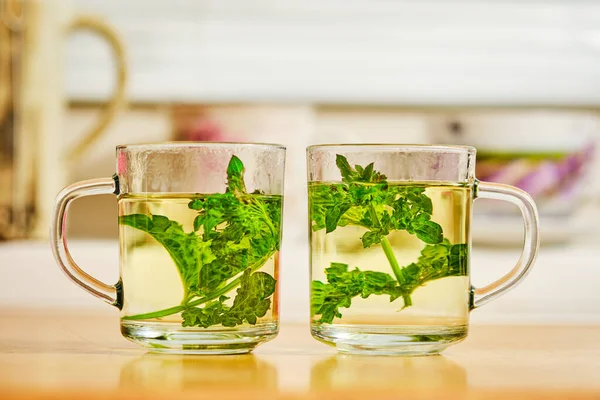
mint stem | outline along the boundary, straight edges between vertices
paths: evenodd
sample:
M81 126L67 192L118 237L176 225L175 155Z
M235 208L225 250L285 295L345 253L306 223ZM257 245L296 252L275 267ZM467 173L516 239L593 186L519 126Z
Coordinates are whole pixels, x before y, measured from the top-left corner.
M404 284L405 280L397 260L393 252L391 245L385 235L381 240L381 244L384 252L389 262L397 281L400 285Z
M181 312L187 308L196 306L218 298L236 288L240 283L240 282L243 271L238 277L221 289L204 297L199 298L184 305L176 306L158 311L130 316L124 316L122 320L137 320L158 318L167 316ZM261 268L274 253L274 251L269 253L259 260L252 266L248 268L253 272Z
M177 306L169 308L154 312L147 313L130 316L125 316L121 318L124 320L137 320L157 318L166 316L174 314L182 311L186 308L183 306Z
M404 286L405 282L404 276L396 258L393 252L391 245L386 237L384 236L381 241L381 244L385 254L390 264L394 274L400 286ZM412 305L412 301L410 293L402 296L404 303L404 308Z

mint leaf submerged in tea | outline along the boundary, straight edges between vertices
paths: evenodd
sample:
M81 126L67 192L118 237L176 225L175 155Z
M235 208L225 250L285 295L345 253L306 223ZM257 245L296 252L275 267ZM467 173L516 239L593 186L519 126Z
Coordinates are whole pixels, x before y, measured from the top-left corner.
M374 162L364 167L358 165L352 166L343 155L336 155L336 164L342 177L342 183L312 183L309 188L309 208L312 232L323 230L329 235L341 227L356 226L366 229L359 239L365 249L380 245L390 265L392 274L356 268L350 271L347 265L331 260L330 267L325 269L326 281L313 280L311 286L311 313L319 323L332 323L335 318L342 318L341 308L351 308L353 297L367 298L372 295L388 295L391 302L403 298L403 309L412 305L411 294L419 287L433 280L454 276L463 276L467 274L468 248L466 244L453 244L444 238L442 226L432 220L433 203L426 193L426 187L418 184L390 184L384 174L374 170ZM405 231L415 236L425 244L417 261L403 267L399 265L387 236L393 231Z
M218 300L207 304L203 307L188 307L182 314L183 321L182 326L199 326L207 328L213 325L220 324L224 326L232 327L246 322L253 325L256 324L258 318L264 317L271 306L271 301L270 296L274 293L276 286L276 281L272 276L264 272L256 272L252 273L246 269L241 278L239 287L232 306L226 306L225 301L229 298L225 296L220 296Z
M256 324L258 318L264 317L271 306L271 296L275 293L276 280L266 272L258 271L274 256L280 245L282 196L268 196L258 192L247 193L244 177L244 164L235 154L230 160L227 170L227 188L225 192L195 197L190 200L188 208L197 212L191 232L185 232L181 224L162 215L129 214L119 217L119 223L145 232L156 240L169 254L177 268L184 287L184 297L180 306L154 312L124 317L128 319L139 319L156 318L182 312L183 326L195 326L208 327L214 325L233 326L245 323ZM236 296L232 299L225 295L237 288Z
M166 249L175 263L186 288L194 288L199 286L199 273L203 266L212 263L216 258L211 249L210 242L203 242L200 237L193 233L186 233L180 224L164 216L158 215L148 216L144 214L132 214L119 217L120 224L130 226L136 229L142 230L150 235Z

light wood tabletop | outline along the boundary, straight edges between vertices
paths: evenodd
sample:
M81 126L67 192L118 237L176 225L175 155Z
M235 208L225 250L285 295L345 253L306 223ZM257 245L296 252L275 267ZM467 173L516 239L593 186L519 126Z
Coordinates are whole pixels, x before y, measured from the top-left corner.
M71 311L44 313L40 311L0 311L0 399L172 399L222 399L321 398L326 399L445 398L525 398L544 399L563 398L600 399L600 326L472 326L469 338L464 342L445 351L442 356L401 357L337 355L335 350L311 339L307 326L284 325L278 338L260 347L251 355L217 356L184 356L151 354L120 337L118 315L93 316Z

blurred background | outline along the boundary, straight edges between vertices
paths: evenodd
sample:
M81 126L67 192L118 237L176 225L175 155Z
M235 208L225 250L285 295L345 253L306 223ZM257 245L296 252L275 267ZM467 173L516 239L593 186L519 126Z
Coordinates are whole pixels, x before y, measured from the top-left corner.
M111 313L111 309L70 283L55 265L46 236L54 197L64 185L83 179L110 176L115 172L115 145L173 140L274 142L287 145L284 239L281 268L283 321L308 321L308 265L305 146L318 143L448 143L473 145L478 148L477 174L480 179L512 184L527 190L540 205L543 248L530 278L507 296L472 314L480 322L599 322L600 318L600 165L597 155L600 138L600 3L592 0L481 0L427 1L384 0L280 1L202 0L1 0L0 52L0 307L69 308ZM71 209L69 225L72 252L84 270L110 283L118 279L117 209L115 196L99 196L78 200ZM482 200L475 203L472 270L474 284L481 286L507 272L519 257L523 226L517 210Z

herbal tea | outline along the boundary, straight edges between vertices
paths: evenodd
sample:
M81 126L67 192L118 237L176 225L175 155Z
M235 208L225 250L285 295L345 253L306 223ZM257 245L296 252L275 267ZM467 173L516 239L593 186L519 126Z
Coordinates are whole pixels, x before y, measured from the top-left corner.
M131 195L119 198L119 218L121 241L121 272L123 288L122 331L125 335L135 340L140 337L139 329L146 329L155 333L176 325L185 331L189 340L189 331L198 331L206 339L206 332L215 332L215 336L207 339L226 341L227 337L218 333L236 331L240 337L246 332L277 333L277 275L280 239L282 203L281 196L265 195L259 192L247 193L243 177L243 165L235 155L231 160L227 172L228 183L225 193L203 194L154 194L145 196ZM161 340L177 340L177 335L163 338L159 336L152 345L159 346ZM201 342L194 348L203 349ZM199 338L193 338L197 344Z
M357 342L364 342L367 334L397 334L397 341L436 342L448 342L460 340L466 336L469 310L470 282L468 276L468 252L471 191L470 187L444 183L391 182L381 173L374 170L373 165L352 167L343 156L337 155L336 164L342 175L342 182L313 182L309 184L309 194L311 229L311 310L313 336L334 345L340 337L348 344L348 338L355 334Z

